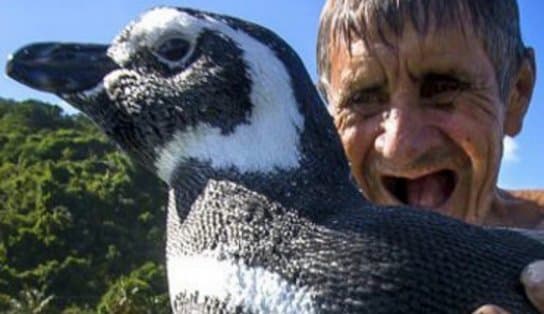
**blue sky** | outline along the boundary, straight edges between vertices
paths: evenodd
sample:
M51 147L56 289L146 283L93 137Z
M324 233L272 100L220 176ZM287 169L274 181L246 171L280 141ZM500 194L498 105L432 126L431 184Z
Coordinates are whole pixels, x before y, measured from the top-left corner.
M125 24L147 9L159 5L188 6L233 15L256 22L273 30L288 41L302 57L310 73L315 79L315 43L319 14L324 1L304 0L249 1L245 0L180 0L176 1L136 0L104 0L82 1L54 0L46 1L19 0L15 1L0 1L0 54L5 60L10 53L25 44L38 41L91 42L108 43ZM499 183L502 187L515 188L533 188L544 187L544 167L541 163L544 156L544 123L540 119L544 119L544 82L538 79L530 109L527 115L522 133L513 140L508 140L506 157L502 165ZM526 43L535 48L537 57L537 68L544 70L544 37L542 33L544 26L542 15L544 11L544 0L519 0L523 36ZM63 106L69 111L74 111L54 96L32 90L14 82L3 75L0 78L0 97L20 100L30 98L38 99Z

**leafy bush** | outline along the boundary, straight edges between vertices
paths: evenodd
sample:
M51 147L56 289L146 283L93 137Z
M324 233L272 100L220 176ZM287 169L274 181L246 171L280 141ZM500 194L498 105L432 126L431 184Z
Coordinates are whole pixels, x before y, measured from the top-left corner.
M154 292L161 287L165 280L163 267L150 262L135 270L127 276L122 276L114 283L103 297L98 307L98 313L111 314L147 313L152 314L169 313L169 301L167 295L158 295Z
M120 291L121 282L130 283L131 288L139 288L132 301L136 306L151 304L166 297L166 285L163 268L154 265L164 265L165 208L165 187L152 175L133 163L110 143L90 121L79 115L71 116L63 115L60 108L35 101L18 102L0 99L0 205L0 312L6 311L18 303L22 306L32 297L45 302L43 311L72 313L97 310L98 304L103 307L119 299L113 291Z

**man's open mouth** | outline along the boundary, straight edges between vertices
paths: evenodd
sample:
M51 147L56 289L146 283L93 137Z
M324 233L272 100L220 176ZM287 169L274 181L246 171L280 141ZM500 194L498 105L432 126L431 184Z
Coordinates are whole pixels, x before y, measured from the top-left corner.
M413 179L400 177L388 176L383 176L382 181L383 185L389 192L393 196L401 203L414 206L430 208L438 208L444 204L450 198L454 191L457 183L457 177L454 171L445 169Z

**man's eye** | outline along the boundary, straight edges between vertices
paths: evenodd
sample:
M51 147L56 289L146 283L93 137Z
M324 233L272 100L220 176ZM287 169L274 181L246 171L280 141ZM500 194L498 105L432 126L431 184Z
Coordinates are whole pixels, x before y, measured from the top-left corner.
M421 86L420 95L424 98L428 98L441 95L447 93L452 93L460 92L468 88L468 83L463 82L454 77L447 75L443 75L433 74L425 77Z
M373 104L381 104L387 101L387 97L386 93L379 88L372 88L370 89L366 89L358 91L352 94L348 99L348 104L351 106L363 106Z
M364 117L370 117L380 113L383 109L384 104L388 101L388 95L384 92L382 88L377 87L375 88L363 89L353 93L347 100L345 105L352 110L358 114L362 115Z

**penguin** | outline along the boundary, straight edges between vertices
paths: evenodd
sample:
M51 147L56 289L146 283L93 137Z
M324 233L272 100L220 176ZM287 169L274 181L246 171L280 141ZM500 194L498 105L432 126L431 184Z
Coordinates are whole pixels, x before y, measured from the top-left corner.
M169 186L166 257L169 292L173 313L468 313L488 302L515 313L537 313L525 297L518 277L525 264L544 257L544 245L518 232L477 227L434 213L415 208L373 205L364 198L349 176L349 166L330 116L300 59L288 44L270 30L237 18L185 8L157 7L146 12L123 29L110 45L67 43L35 43L21 48L9 58L5 71L10 77L30 87L55 94L85 113L132 158L149 169Z

